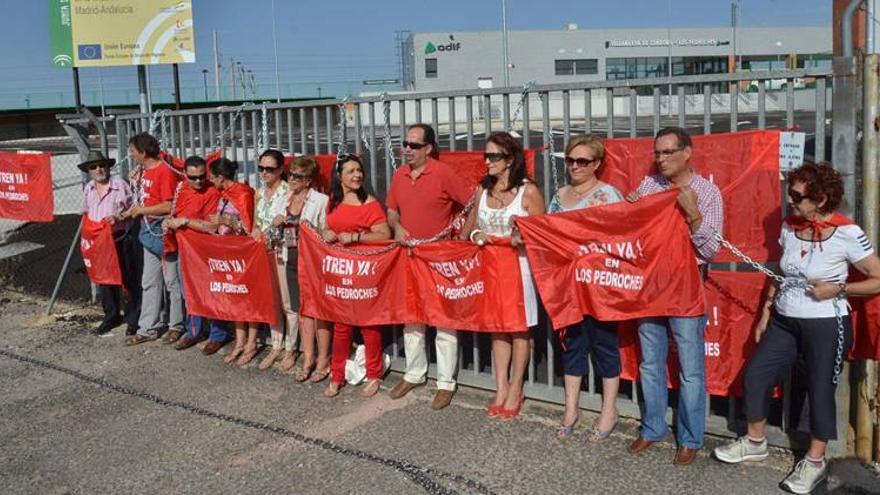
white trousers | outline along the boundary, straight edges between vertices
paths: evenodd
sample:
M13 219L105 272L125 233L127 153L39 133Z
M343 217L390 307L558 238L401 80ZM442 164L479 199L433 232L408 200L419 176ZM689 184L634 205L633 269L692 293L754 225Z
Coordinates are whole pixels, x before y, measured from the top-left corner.
M448 329L437 328L435 343L436 347L437 371L437 389L454 391L456 386L455 378L457 369L458 355L458 346L457 331ZM425 341L425 324L406 324L404 328L404 342L407 367L404 379L411 383L422 383L427 379L428 364L427 351Z

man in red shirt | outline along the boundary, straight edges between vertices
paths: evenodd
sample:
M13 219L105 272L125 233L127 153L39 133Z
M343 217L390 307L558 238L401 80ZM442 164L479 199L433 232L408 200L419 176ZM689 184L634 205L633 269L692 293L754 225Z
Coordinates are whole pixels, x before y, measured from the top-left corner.
M134 345L156 339L161 328L165 326L162 321L164 295L168 291L168 341L176 340L183 332L183 303L180 293L176 252L163 257L164 246L161 225L161 220L170 213L178 181L178 173L159 158L160 148L158 141L148 133L139 133L129 140L129 152L143 170L137 177L136 184L137 205L122 213L121 218L142 218L139 239L144 249L144 258L142 278L142 306L137 333L127 340L127 345Z
M439 153L434 130L426 124L415 124L408 129L403 145L403 153L407 164L398 169L393 178L386 201L388 209L388 221L393 230L396 240L430 238L440 233L450 225L457 211L470 201L473 190L445 164L437 160ZM458 349L457 332L451 329L437 328L436 345L438 391L432 403L432 409L442 409L450 403L455 392ZM404 335L407 369L403 378L391 392L391 398L396 399L404 396L411 390L425 383L428 365L425 343L425 324L405 324Z
M192 220L198 220L207 221L209 216L216 212L220 199L220 193L208 180L205 160L197 156L193 156L186 159L184 166L187 181L180 184L176 199L171 217L163 221L163 227L169 231L174 231L187 228ZM183 350L192 347L204 339L204 327L208 322L202 317L191 315L186 315L186 333L176 345L176 350ZM211 320L209 344L214 343L218 348L228 340L229 331L227 322ZM166 235L166 253L177 252L178 248L175 235ZM183 288L181 285L182 295L185 299Z

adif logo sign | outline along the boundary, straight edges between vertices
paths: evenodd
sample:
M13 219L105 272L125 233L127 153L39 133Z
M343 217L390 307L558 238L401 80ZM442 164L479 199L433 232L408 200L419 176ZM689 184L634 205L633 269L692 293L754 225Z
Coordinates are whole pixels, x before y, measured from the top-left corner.
M425 54L431 54L437 52L446 52L459 51L461 47L461 42L456 42L453 35L449 35L450 43L436 45L430 41L426 43L425 50Z

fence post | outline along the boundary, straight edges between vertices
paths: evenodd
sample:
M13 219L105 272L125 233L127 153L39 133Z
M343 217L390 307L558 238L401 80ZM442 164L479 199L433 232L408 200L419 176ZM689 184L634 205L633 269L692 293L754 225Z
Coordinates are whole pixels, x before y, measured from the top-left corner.
M855 174L856 170L857 150L856 136L858 131L856 118L859 101L858 89L859 84L856 78L856 59L852 57L834 57L833 62L832 125L832 161L836 169L841 173L844 183L844 200L841 213L853 217L858 207L856 200L857 196ZM849 454L848 441L850 430L850 408L851 390L849 377L852 367L847 363L844 367L836 393L837 419L837 440L830 441L828 445L828 457L842 457Z

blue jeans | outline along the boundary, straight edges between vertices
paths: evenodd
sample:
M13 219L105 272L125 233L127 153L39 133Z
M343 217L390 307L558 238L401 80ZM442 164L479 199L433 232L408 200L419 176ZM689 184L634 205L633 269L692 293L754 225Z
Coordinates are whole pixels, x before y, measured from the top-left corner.
M209 334L208 341L213 342L224 343L231 339L230 335L232 327L230 322L210 319L198 316L190 315L187 318L187 334L189 338L195 340L201 338L204 332L205 327L209 325Z
M704 339L707 316L693 317L644 318L639 320L639 333L642 357L640 368L640 378L644 400L641 437L650 441L660 441L668 435L668 428L665 418L668 402L667 377L667 355L669 346L667 328L671 329L677 347L680 366L680 387L677 411L676 433L679 446L697 449L702 446L705 427L707 396L706 388Z

